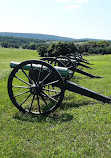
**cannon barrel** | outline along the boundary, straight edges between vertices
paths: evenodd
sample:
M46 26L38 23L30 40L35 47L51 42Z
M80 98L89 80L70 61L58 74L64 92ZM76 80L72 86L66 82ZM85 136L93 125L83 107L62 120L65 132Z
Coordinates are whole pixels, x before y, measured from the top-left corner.
M65 84L66 90L80 94L94 99L101 101L105 103L111 103L111 98L110 98L106 96L93 91L87 88L80 86L77 84L70 81L65 81Z
M72 71L69 71L68 68L58 66L54 66L56 69L61 75L63 77L67 78L70 73L72 73ZM10 67L13 68L14 68L18 65L20 64L20 63L12 61L10 63ZM23 67L24 70L28 70L28 71L32 70L31 65L27 65ZM32 65L34 69L39 69L40 70L41 69L41 65L38 65L34 64ZM43 66L44 71L45 70L48 70L47 67Z

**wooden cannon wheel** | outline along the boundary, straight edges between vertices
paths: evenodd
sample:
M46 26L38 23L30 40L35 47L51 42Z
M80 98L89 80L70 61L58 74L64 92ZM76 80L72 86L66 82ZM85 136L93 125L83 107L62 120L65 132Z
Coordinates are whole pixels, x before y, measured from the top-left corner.
M74 65L70 58L66 56L60 56L56 57L56 59L61 61L63 63L61 64L65 64L63 65L70 70L71 72L72 70L72 72L69 77L68 80L69 80L73 77L75 70L75 69L77 65Z
M18 109L24 113L28 113L38 115L46 115L54 111L58 108L62 101L64 96L64 90L65 92L64 84L63 80L61 76L55 68L51 65L43 61L39 60L29 60L24 62L23 62L16 66L12 71L9 77L8 82L8 90L9 96L12 102Z
M70 73L68 73L70 74L66 77L62 79L69 80L73 77L75 71L75 67L71 60L67 57L65 56L60 56L52 58L49 57L40 59L43 60L49 63L54 66L60 66L68 69Z

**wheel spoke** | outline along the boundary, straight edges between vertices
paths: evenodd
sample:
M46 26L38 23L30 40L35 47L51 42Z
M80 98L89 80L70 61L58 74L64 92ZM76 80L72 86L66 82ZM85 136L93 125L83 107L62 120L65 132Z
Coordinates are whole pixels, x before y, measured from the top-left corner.
M69 61L65 66L67 67L70 63Z
M36 83L38 84L39 82L41 71L39 70L38 78Z
M31 67L33 74L34 80L35 85L36 83L36 77L33 67L31 62Z
M73 66L68 66L70 67L66 67L69 69L73 68Z
M55 63L54 66L58 66L56 64L56 60L54 63Z
M14 96L15 97L25 94L31 91L27 91L22 93L21 93Z
M42 80L40 84L41 84L51 75L52 71L50 71L48 75Z
M33 84L33 81L31 79L26 73L23 69L22 67L22 71L31 83Z
M41 113L41 111L39 101L39 96L37 95L38 104L39 110L40 115Z
M50 94L50 91L48 91L48 94ZM49 88L50 84L49 86L48 84L48 90Z
M56 100L52 97L48 95L42 91L42 93L50 99L57 103L57 100Z
M31 95L31 94L19 105L19 106L23 105Z
M42 86L42 87L54 84L59 82L59 80L54 81L43 85Z
M30 112L33 104L34 98L35 100L35 95L33 95L33 98L29 108L29 110Z
M50 109L50 108L45 100L43 95L41 94L40 93L41 98L47 107Z
M50 62L51 65L53 63L53 58L52 61ZM48 63L49 63L49 62Z
M49 89L42 88L44 89L42 90L50 91L51 92L60 93L60 91Z
M30 87L20 86L13 85L12 87L17 88L19 88L30 89Z
M55 89L52 85L53 90L55 90ZM54 93L57 95L57 92Z
M31 84L26 82L26 81L23 80L16 76L14 76L14 77L28 85L31 86Z
M43 69L43 65L42 65L39 71L38 78L36 83L39 84L40 76Z

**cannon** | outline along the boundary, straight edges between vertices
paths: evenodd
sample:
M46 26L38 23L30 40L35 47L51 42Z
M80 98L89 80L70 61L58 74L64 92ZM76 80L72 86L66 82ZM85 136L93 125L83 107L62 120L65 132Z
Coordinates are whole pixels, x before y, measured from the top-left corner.
M81 62L85 63L89 65L94 65L90 63L87 61L87 60L82 57L82 55L78 54L73 55L75 54L67 54L67 58L68 57L73 60L76 60L77 62Z
M74 72L76 72L89 77L92 78L102 78L102 76L96 76L85 71L84 71L77 67L78 65L75 60L71 60L69 57L65 56L59 56L52 59L50 58L42 58L42 60L44 60L51 64L54 63L55 66L57 63L57 67L59 65L59 66L66 67L71 71L73 71L72 75L70 75L70 78L73 77ZM57 60L52 60L55 59ZM59 64L58 63L59 61Z
M10 98L12 102L21 112L36 115L47 115L51 113L57 109L60 105L61 104L64 97L64 93L66 89L72 92L75 92L82 95L101 101L105 103L110 103L111 101L110 97L105 96L83 87L78 85L75 83L71 82L68 78L72 72L67 68L52 65L45 61L41 60L30 60L20 63L11 62L10 66L13 68L13 69L9 76L8 81L8 93Z
M82 63L81 64L81 59L80 61L78 57L73 58L65 56L59 56L59 58L64 58L62 57L66 58L65 57L71 60L72 63L77 66L81 66L89 69L93 69L93 68ZM64 63L64 59L60 59L63 61ZM58 58L58 57L57 56L57 58Z

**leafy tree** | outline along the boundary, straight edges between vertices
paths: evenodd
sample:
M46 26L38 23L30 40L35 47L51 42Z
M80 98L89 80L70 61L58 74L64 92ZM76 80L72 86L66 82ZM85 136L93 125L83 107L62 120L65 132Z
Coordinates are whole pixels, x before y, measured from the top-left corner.
M18 49L20 47L16 44L15 43L14 48Z
M21 47L24 49L27 49L28 46L25 44Z
M54 56L65 55L75 53L77 51L77 47L73 44L75 43L61 42L57 42L59 43L53 43L49 46L48 50L49 54L49 56Z
M1 46L5 48L8 48L9 47L9 43L5 42L1 42Z
M111 54L111 46L110 44L107 48L107 53L110 54Z
M40 56L43 57L45 56L45 53L47 53L47 46L43 45L44 46L40 46L37 48L37 52L38 51Z
M36 50L36 44L32 43L29 45L29 49L34 50Z

